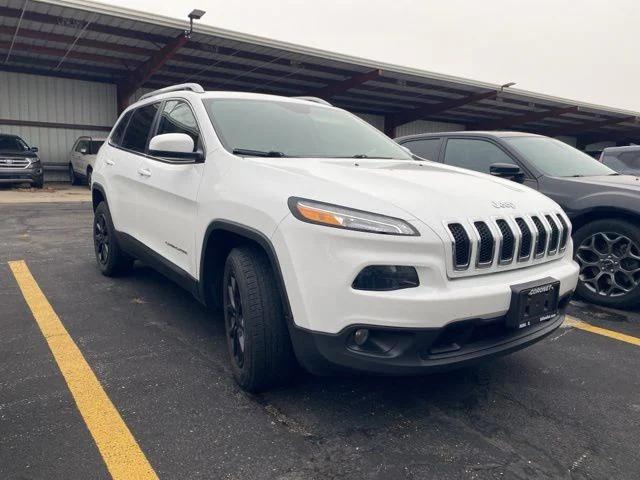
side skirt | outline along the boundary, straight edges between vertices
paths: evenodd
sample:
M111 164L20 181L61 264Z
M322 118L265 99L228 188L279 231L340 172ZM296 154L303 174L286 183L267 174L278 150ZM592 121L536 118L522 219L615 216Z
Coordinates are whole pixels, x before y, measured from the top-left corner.
M199 282L187 272L145 245L130 235L122 232L116 232L116 236L119 246L129 254L151 267L183 288L191 293L199 302L204 303L200 295Z

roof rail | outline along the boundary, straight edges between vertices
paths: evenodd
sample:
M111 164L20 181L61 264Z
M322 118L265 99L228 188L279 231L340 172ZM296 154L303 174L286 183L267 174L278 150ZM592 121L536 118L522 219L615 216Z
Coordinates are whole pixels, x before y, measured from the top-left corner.
M183 91L188 90L197 93L206 93L202 86L196 83L185 83L183 84L179 84L152 91L141 96L138 100L143 100L149 98L165 93L176 91Z
M321 104L329 106L332 106L332 104L325 100L318 97L308 96L296 96L298 97L293 97L295 98Z

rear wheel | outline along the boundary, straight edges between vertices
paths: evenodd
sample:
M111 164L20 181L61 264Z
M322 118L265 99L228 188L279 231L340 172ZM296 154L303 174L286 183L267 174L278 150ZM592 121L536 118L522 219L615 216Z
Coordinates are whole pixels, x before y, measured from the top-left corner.
M95 210L93 225L94 247L97 262L102 274L106 276L114 276L125 273L131 269L134 261L132 257L122 250L118 243L115 235L115 231L107 204L102 201Z
M286 323L282 302L269 261L261 250L255 247L241 247L232 249L226 261L223 282L223 302L227 343L233 375L238 384L245 390L252 392L262 391L287 382L295 370L296 364Z
M581 297L590 302L610 307L627 308L640 303L640 228L631 223L621 220L613 219L611 220L600 220L587 224L579 229L574 235L575 257L580 266L580 274L577 292Z
M78 185L79 181L79 179L74 170L72 164L69 164L69 176L71 185Z

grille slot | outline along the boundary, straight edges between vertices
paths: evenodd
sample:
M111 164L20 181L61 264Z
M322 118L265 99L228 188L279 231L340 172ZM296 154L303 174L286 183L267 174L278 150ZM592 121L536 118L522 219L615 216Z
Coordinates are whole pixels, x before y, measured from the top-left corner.
M11 158L0 158L0 169L6 168L9 169L18 169L25 168L29 165L29 161L25 159Z
M494 237L486 223L482 221L475 221L474 225L478 233L479 237L478 255L477 262L478 266L487 266L491 264L493 259L495 243Z
M547 232L538 216L532 216L531 218L535 225L538 233L537 236L537 240L535 246L535 256L539 257L545 254L545 248L547 241Z
M544 215L551 227L551 233L548 250L548 254L551 254L557 252L560 239L560 231L557 224L551 216L552 215Z
M562 226L562 231L560 237L560 244L559 246L561 251L565 249L567 244L569 229L568 225L564 219L561 214L556 214L556 216L560 222Z
M469 266L471 249L470 246L470 240L465 228L459 223L453 223L448 225L449 230L453 237L453 244L454 268L460 270L465 269Z
M517 224L521 234L521 240L520 247L518 255L519 260L525 260L529 258L531 254L532 244L532 233L528 225L524 219L519 217L515 220Z
M500 250L500 263L508 263L512 261L514 256L515 246L515 237L510 227L506 221L502 219L498 219L496 223L502 235L502 242Z

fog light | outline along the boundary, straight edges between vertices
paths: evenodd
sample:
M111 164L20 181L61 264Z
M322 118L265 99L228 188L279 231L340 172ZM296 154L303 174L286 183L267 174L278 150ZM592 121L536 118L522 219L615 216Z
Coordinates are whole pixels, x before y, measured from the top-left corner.
M354 342L359 346L363 346L367 341L369 337L369 330L367 329L359 329L355 331L354 336Z
M413 288L419 286L419 280L417 272L415 268L410 266L382 265L377 266L367 266L356 277L352 284L352 288L357 290L378 291L389 291L407 288Z

